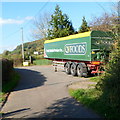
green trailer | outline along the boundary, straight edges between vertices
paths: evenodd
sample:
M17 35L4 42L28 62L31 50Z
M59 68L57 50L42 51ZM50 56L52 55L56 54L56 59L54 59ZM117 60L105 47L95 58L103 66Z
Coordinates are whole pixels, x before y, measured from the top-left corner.
M88 31L90 32L86 32L68 36L66 37L58 38L50 40L46 40L44 44L44 56L47 60L48 59L55 61L63 62L65 67L66 73L70 74L71 73L74 75L83 76L83 72L82 75L77 71L78 67L78 66L82 66L79 70L83 68L85 68L86 69L82 71L84 72L85 70L86 74L91 73L97 73L99 71L100 65L103 61L107 59L108 55L109 54L111 45L113 44L112 35L110 32L96 31ZM73 66L75 67L73 68L75 72L73 74L72 67ZM94 64L94 68L93 66Z

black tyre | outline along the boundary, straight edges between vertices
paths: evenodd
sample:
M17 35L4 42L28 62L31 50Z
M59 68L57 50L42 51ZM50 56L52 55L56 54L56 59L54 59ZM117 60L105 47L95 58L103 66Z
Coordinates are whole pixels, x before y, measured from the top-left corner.
M83 69L82 65L79 64L77 67L77 75L80 77L84 76L83 75Z
M77 65L74 63L72 63L70 70L71 71L71 75L76 76L77 74L77 68L76 70Z
M64 67L66 73L69 74L71 73L70 68L70 63L66 63Z
M77 67L77 75L80 77L84 77L82 76L87 77L87 67L86 69L85 65L79 64Z

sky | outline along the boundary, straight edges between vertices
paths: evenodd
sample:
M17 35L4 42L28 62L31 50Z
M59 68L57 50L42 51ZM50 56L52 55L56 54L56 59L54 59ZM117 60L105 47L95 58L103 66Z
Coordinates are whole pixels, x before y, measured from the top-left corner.
M8 50L11 51L16 48L16 46L21 44L22 42L22 35L21 28L23 28L23 31L24 43L33 41L36 40L32 37L31 32L34 26L33 24L34 18L38 18L41 14L47 13L52 14L54 13L55 6L58 4L60 7L63 13L66 13L69 17L69 21L70 19L74 27L77 31L80 26L84 15L88 23L89 22L96 16L98 17L101 15L105 12L111 12L111 10L115 4L115 2L57 2L57 0L53 0L56 2L50 2L50 0L46 1L48 2L4 2L0 3L0 12L2 9L2 14L0 14L0 32L2 33L0 36L0 52L1 54L4 50Z

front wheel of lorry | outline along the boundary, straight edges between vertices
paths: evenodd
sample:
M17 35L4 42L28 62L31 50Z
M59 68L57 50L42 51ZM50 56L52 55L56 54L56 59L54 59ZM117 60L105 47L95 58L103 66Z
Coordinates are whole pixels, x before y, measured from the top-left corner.
M71 63L67 62L64 67L66 73L69 74L71 73L70 68L70 64Z

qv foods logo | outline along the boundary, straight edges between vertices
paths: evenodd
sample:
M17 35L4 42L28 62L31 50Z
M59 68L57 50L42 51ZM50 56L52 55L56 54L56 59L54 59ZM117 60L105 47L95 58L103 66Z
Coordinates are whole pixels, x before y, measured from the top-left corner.
M66 44L64 48L64 54L67 55L85 55L87 50L87 46L86 42L82 42L84 43L76 43L70 44Z

